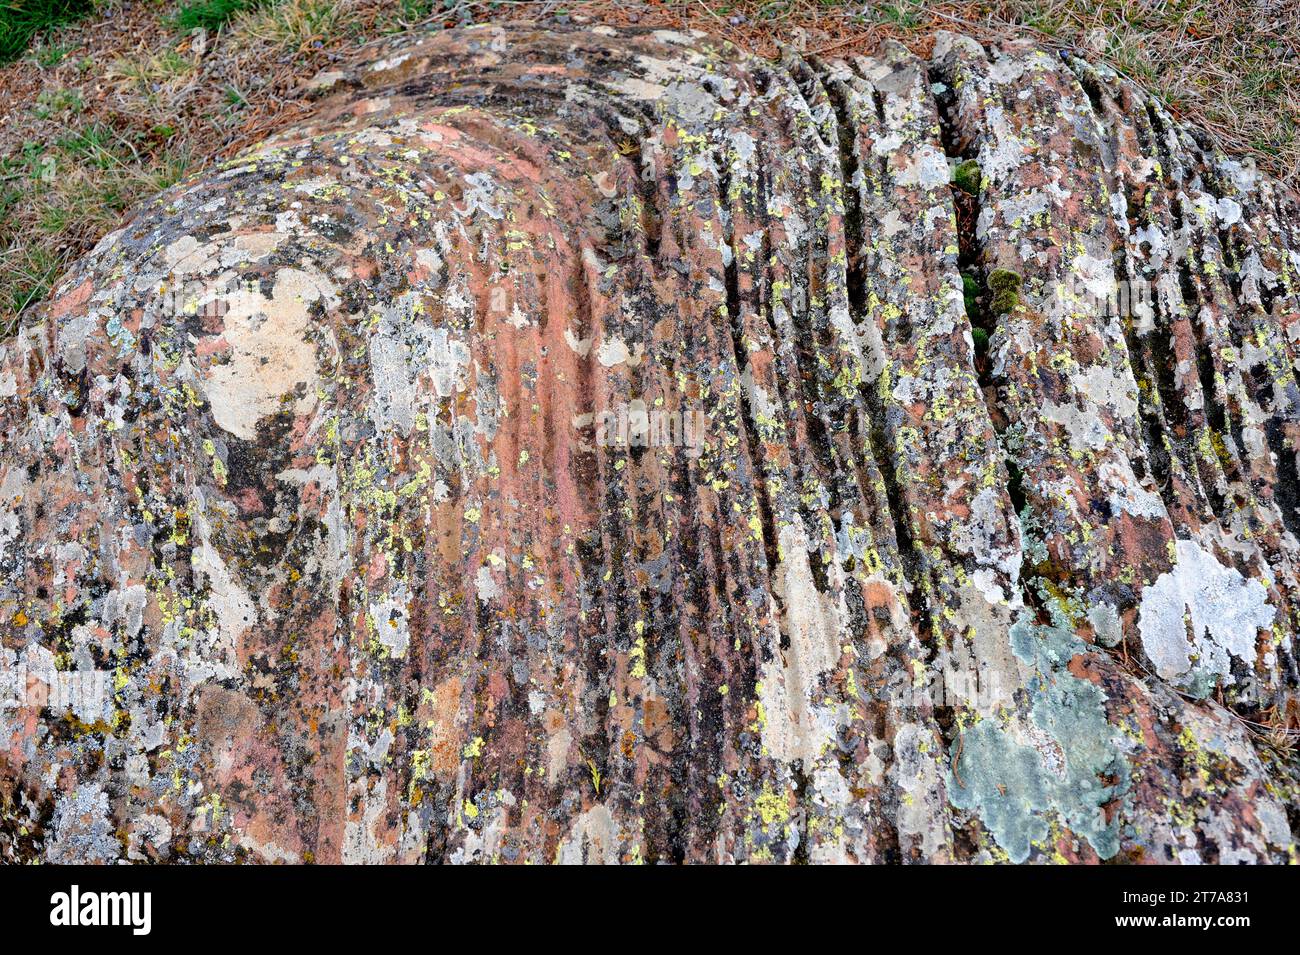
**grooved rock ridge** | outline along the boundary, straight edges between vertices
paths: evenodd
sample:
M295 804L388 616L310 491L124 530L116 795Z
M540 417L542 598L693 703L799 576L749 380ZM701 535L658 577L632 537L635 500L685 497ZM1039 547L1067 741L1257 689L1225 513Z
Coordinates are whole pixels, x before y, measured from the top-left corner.
M395 39L359 68L319 77L320 108L255 151L162 195L75 266L36 321L0 350L0 857L8 861L440 861L1281 862L1293 857L1300 802L1289 738L1297 727L1300 208L1295 193L1213 149L1126 80L1069 56L942 35L928 63L892 46L872 58L760 60L699 34L489 26Z

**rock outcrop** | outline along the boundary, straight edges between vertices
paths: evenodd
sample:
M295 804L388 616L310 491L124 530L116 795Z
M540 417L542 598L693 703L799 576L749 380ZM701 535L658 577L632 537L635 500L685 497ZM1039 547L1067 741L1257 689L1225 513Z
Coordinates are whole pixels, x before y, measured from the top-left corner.
M941 35L929 63L892 46L869 58L767 62L700 35L511 25L398 38L358 68L320 77L320 109L255 151L160 196L71 270L38 320L0 348L0 857L57 861L1035 861L1280 862L1292 857L1300 807L1289 741L1298 723L1300 207L1296 194L1215 150L1124 79L1066 55Z

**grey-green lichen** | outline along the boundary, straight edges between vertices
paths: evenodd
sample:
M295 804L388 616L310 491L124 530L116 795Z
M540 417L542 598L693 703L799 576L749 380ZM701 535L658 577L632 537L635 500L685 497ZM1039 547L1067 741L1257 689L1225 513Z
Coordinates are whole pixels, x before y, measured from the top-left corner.
M1117 812L1108 820L1107 807L1127 792L1130 770L1124 755L1124 739L1107 719L1105 694L1098 686L1072 675L1067 668L1073 657L1091 652L1089 647L1069 630L1032 624L1024 615L1010 629L1011 648L1029 672L1023 705L1027 706L1029 719L986 717L961 733L960 753L949 772L950 798L955 806L975 812L1013 863L1027 860L1032 846L1047 841L1054 819L1087 840L1100 858L1110 858L1119 850Z

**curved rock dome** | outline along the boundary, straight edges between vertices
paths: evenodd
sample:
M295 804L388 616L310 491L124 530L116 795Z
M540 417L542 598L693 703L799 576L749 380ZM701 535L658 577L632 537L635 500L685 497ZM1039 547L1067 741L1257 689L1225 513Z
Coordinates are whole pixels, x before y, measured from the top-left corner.
M1156 101L1103 68L1013 42L994 49L945 34L927 63L894 46L869 58L760 60L701 34L486 26L394 40L358 69L320 76L320 108L258 149L161 195L75 266L38 318L0 348L0 813L0 856L53 861L1286 861L1300 816L1289 738L1297 724L1300 207L1294 194L1175 123Z

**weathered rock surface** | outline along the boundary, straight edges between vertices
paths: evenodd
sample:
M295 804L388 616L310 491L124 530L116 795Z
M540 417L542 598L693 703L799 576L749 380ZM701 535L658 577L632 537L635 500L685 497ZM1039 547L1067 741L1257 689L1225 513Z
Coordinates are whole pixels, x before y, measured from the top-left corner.
M1282 730L1297 725L1300 205L1295 194L1199 142L1143 93L1104 70L1018 44L993 50L947 35L926 64L893 47L870 59L766 63L702 36L491 26L395 40L373 63L328 78L319 112L253 153L163 195L74 268L38 321L0 347L0 675L0 856L7 860L489 861L1287 861L1300 805ZM1115 283L1151 294L1108 306Z

